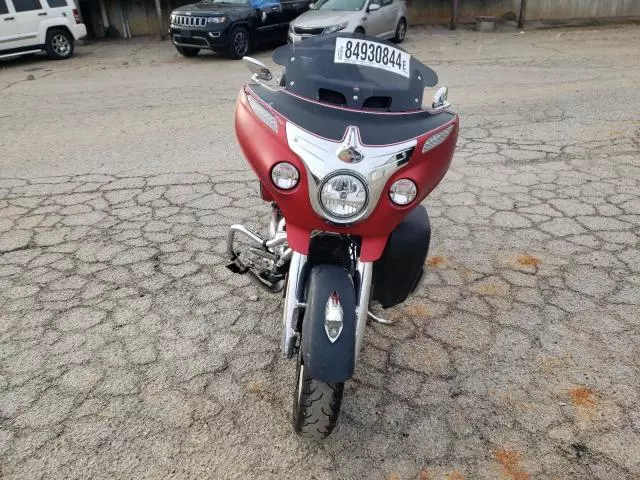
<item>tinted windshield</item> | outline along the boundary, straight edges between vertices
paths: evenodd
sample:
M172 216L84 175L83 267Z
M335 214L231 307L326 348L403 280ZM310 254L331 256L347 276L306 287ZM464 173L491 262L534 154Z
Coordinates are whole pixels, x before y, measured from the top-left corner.
M420 109L425 87L437 85L437 74L396 45L384 40L355 34L341 33L311 37L300 42L280 47L273 54L274 61L286 68L286 89L298 95L311 99L355 109L373 109L385 111L408 111Z
M318 0L314 5L313 10L347 11L360 11L364 6L365 0Z

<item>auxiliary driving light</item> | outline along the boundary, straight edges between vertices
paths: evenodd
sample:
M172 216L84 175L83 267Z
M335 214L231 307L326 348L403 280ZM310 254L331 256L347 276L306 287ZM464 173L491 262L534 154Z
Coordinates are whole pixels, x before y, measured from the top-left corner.
M389 195L392 202L398 205L406 205L412 202L417 197L417 188L414 182L408 179L400 179L393 183L390 188Z
M294 188L298 184L299 178L299 172L295 166L287 162L280 162L274 166L271 172L271 177L274 184L280 189L287 190Z

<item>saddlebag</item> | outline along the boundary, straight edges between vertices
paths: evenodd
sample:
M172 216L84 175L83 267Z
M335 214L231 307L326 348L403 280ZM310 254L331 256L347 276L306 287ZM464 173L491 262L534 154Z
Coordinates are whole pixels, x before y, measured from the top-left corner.
M420 204L394 229L389 238L381 258L374 263L373 274L373 291L372 300L379 302L383 308L388 308L402 303L416 288L422 276L430 242L430 224L427 210Z

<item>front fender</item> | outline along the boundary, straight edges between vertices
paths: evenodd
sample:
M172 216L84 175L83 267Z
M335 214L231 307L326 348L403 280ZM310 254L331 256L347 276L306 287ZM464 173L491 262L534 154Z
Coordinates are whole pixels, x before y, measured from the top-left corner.
M65 29L69 31L73 35L72 29L69 28L69 24L68 20L60 18L48 18L40 21L38 28L38 38L39 44L44 44L46 41L47 32L51 27Z
M307 304L303 318L301 347L302 359L306 370L312 378L326 382L343 382L350 378L353 374L355 363L356 329L356 297L353 281L348 271L342 267L334 265L317 265L312 268L308 278L306 300ZM325 311L329 298L334 292L338 293L343 314L343 328L335 342L331 342L325 328Z

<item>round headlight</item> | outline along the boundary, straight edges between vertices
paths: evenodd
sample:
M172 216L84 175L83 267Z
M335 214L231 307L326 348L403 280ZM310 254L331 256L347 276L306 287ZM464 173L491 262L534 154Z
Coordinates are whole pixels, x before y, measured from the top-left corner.
M339 174L329 178L324 182L320 191L320 199L323 208L330 216L341 219L348 219L356 216L364 210L367 204L368 198L368 194L365 184L358 178L349 174Z
M274 166L271 172L271 177L273 182L278 188L286 190L293 188L298 184L299 178L299 172L295 166L286 162L280 162Z
M414 182L408 179L400 179L393 183L390 188L389 195L392 202L398 205L406 205L412 202L417 197L417 188Z

